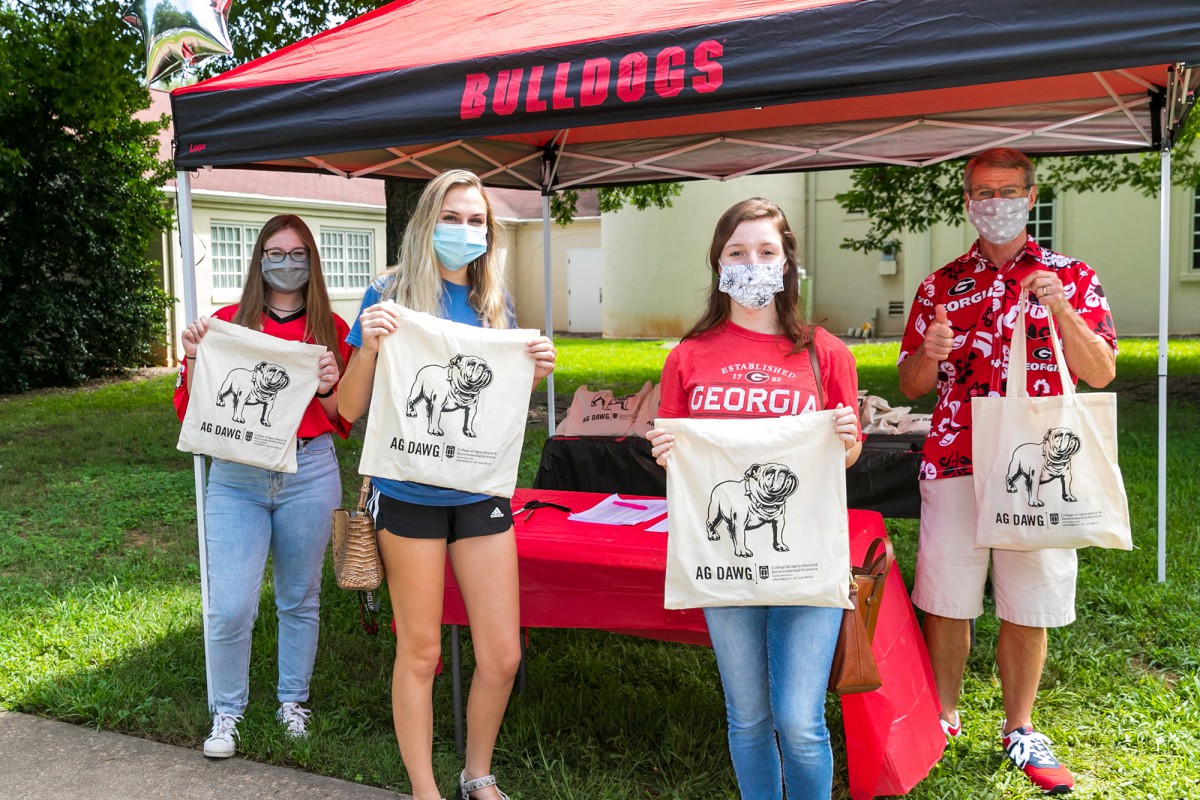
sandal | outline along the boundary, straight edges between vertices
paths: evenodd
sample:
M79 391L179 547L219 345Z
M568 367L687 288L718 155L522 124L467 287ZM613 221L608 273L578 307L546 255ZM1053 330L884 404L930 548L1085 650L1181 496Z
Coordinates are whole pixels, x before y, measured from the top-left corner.
M465 780L465 769L460 775L459 787L456 796L456 800L471 800L470 796L472 792L491 786L497 786L497 779L491 774L472 780ZM502 800L509 800L508 796L497 787L497 791Z

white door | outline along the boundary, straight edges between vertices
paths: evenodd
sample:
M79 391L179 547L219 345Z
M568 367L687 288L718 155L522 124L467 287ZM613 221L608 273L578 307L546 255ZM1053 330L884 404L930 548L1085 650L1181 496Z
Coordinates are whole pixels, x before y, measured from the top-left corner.
M598 248L573 248L567 250L568 267L567 272L568 304L568 318L567 331L575 333L602 333L602 319L601 312L603 288L603 274L602 251Z

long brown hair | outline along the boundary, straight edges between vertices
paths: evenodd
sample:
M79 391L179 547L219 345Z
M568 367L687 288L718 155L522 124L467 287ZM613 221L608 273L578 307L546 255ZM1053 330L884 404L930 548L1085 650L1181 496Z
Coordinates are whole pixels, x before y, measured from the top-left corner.
M258 235L248 265L242 293L233 322L248 328L262 331L262 316L265 312L266 287L262 275L261 262L267 240L283 229L290 229L301 239L309 253L309 279L305 292L306 315L305 340L322 345L334 353L340 371L345 370L331 308L321 267L319 249L310 229L300 217L290 214L274 216L264 224Z
M799 266L797 260L797 241L784 214L777 204L764 198L752 197L735 204L726 211L717 222L710 246L708 260L713 275L705 311L682 339L694 338L708 331L726 325L730 316L730 296L718 289L721 252L740 224L745 221L767 218L775 222L781 236L786 266L783 277L784 289L775 295L773 300L778 319L784 335L793 345L791 352L796 353L805 348L813 339L813 328L804 319L799 306Z

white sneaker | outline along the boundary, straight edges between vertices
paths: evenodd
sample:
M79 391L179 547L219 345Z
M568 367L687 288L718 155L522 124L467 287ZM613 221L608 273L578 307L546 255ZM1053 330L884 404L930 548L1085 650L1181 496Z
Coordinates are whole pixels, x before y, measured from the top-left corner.
M236 726L244 718L240 715L232 715L218 712L213 718L213 725L212 730L204 745L203 751L205 756L212 758L226 758L234 755L236 749L234 741L238 736Z
M304 708L297 702L282 702L276 714L277 721L285 726L287 735L292 738L305 738L307 734L307 724L312 711Z
M943 719L939 719L943 733L949 741L955 739L961 735L962 731L961 719L957 711L955 711L953 724Z

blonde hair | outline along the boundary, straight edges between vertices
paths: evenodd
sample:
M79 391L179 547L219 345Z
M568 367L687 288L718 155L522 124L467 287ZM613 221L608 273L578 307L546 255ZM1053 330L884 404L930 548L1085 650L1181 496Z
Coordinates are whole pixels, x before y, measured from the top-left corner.
M478 314L485 327L506 328L511 325L503 284L499 243L503 234L503 228L496 218L489 198L480 179L471 171L456 169L443 172L429 182L419 198L405 232L398 263L387 271L392 279L383 294L383 299L392 299L413 310L440 315L444 291L438 267L439 262L433 246L433 233L447 193L458 187L477 188L485 202L488 251L466 266L470 305Z
M318 343L333 352L340 372L344 368L339 339L322 271L319 250L312 232L304 221L296 215L286 214L273 217L264 224L258 235L250 258L238 307L233 323L261 332L266 303L266 287L262 275L261 261L267 241L281 230L290 229L300 238L308 252L309 280L304 291L306 312L305 341Z

